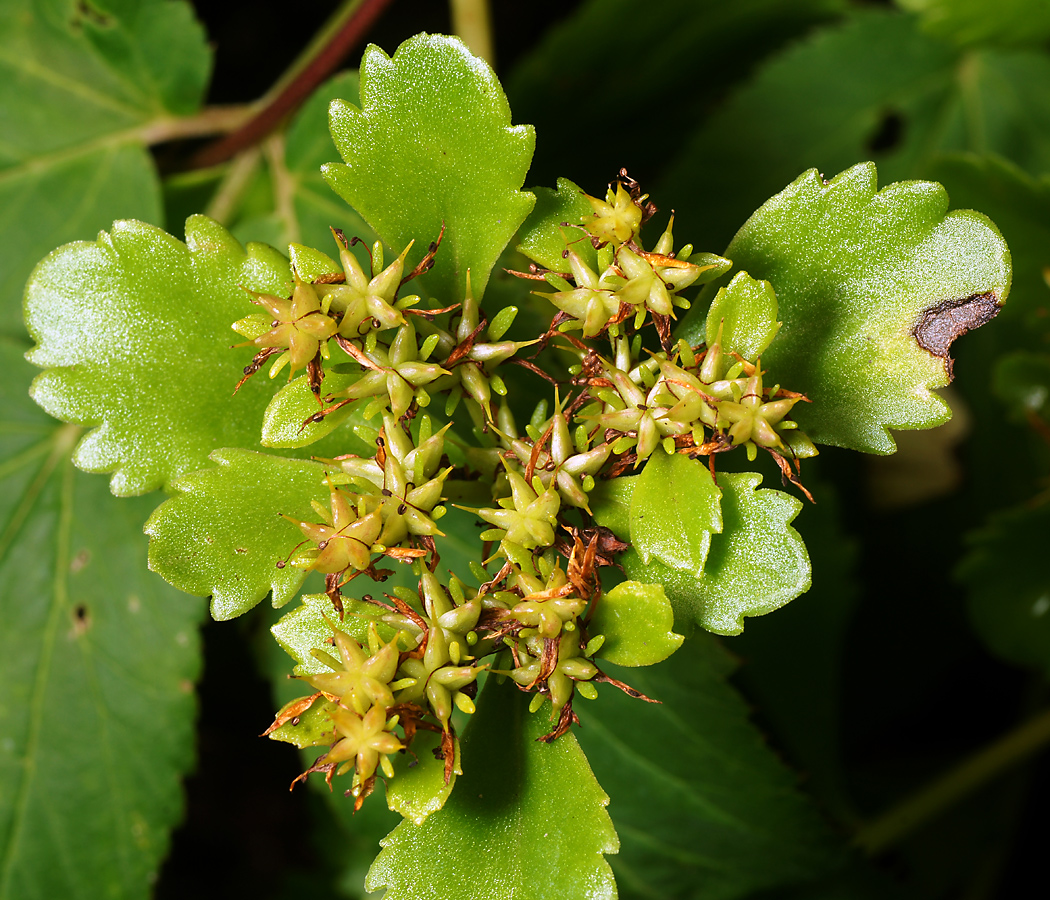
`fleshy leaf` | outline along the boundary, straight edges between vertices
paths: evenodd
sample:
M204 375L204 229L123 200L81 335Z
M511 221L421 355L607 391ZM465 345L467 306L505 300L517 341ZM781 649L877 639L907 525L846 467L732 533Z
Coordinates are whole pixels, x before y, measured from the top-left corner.
M258 447L259 421L274 389L264 375L249 380L231 400L241 369L253 357L251 348L229 349L238 337L229 325L255 310L244 288L287 295L291 286L288 262L274 249L256 244L245 249L218 224L200 215L187 221L187 245L154 227L135 221L118 222L95 242L67 244L46 257L33 273L26 292L26 322L38 345L29 355L30 362L49 369L34 380L33 398L53 416L81 425L99 426L80 443L74 458L80 467L92 472L113 472L112 490L119 495L138 494L164 486L183 473L206 466L209 452L218 447Z
M473 56L457 38L423 34L408 39L391 58L373 44L366 49L361 66L361 108L335 100L330 110L331 135L347 165L327 164L323 173L334 190L363 216L385 243L399 253L412 239L417 242L406 265L414 266L445 224L445 237L425 284L443 301L458 302L463 298L468 269L475 297L481 297L493 265L536 201L532 194L520 191L533 153L535 137L530 126L510 126L510 110L498 80L485 62Z
M648 460L642 472L635 480L629 514L630 522L630 541L645 564L655 559L673 568L697 574L703 570L711 542L711 534L723 530L719 490L705 465L680 454L668 454L658 450Z
M664 660L680 647L684 637L673 632L674 612L661 585L626 581L603 593L589 625L590 633L603 635L605 640L599 651L601 658L622 666L649 666Z
M757 489L763 478L754 473L720 473L717 484L722 493L722 532L714 534L702 573L668 567L655 559L647 565L635 549L626 550L620 559L629 580L661 584L674 608L676 626L681 630L692 621L718 634L738 634L743 628L743 617L770 613L806 591L810 584L810 567L805 545L795 529L788 526L801 508L800 502L779 490ZM622 540L633 540L633 530L624 530L624 508L633 509L633 495L640 477L614 479L592 492L591 499L596 522L612 529Z
M891 453L895 446L888 428L925 428L946 422L951 412L933 390L946 385L951 377L950 343L959 335L990 320L1010 290L1010 256L1004 241L988 218L971 210L947 211L948 197L942 186L927 182L901 182L878 190L874 163L856 164L827 183L812 169L762 206L740 230L725 253L742 269L775 285L783 327L762 361L778 382L807 396L812 403L797 405L791 413L814 441L871 452ZM693 319L685 324L685 336L702 334L700 321Z
M316 699L308 709L277 728L268 735L271 739L289 743L300 749L332 744L332 730L331 708L336 704L322 697Z
M752 279L746 272L738 272L727 286L719 289L709 310L706 322L706 341L709 346L714 344L721 333L721 345L724 352L738 354L745 359L755 361L766 349L774 339L780 326L777 317L777 297L769 282Z
M988 526L971 538L972 549L958 569L957 578L967 588L971 618L977 631L996 654L1012 662L1050 673L1050 576L1045 565L1046 537L1050 532L1050 505L1044 503L1032 508L1019 508L994 516Z
M406 821L383 840L383 848L368 874L368 890L387 889L383 900L565 900L610 900L617 895L613 875L603 854L615 853L619 844L605 808L608 798L596 782L572 731L550 744L535 740L552 727L545 713L529 715L527 697L508 681L500 686L493 677L487 683L463 740L463 775L444 807L427 818L421 827Z
M155 510L144 529L150 535L149 566L179 589L200 596L211 596L212 617L222 621L245 613L272 591L274 605L279 607L293 597L305 579L305 571L290 565L278 566L304 538L298 527L281 516L288 515L311 523L320 519L309 503L313 499L327 507L329 492L324 481L326 469L316 462L288 459L237 449L223 449L211 455L217 467L190 473L172 484L174 496Z
M563 256L566 249L573 249L592 269L597 267L596 251L580 229L571 226L579 224L584 217L593 217L593 210L582 189L567 178L559 177L556 190L543 187L533 188L537 204L521 228L517 250L540 265L555 272L568 272L567 264Z
M597 777L614 799L609 808L621 839L620 855L610 858L623 898L687 897L720 900L748 897L760 889L782 888L826 874L844 863L845 854L816 811L796 787L794 776L780 761L748 718L748 704L725 682L733 667L728 654L708 635L696 635L662 665L613 673L660 703L643 703L603 685L596 700L573 703L583 723L577 734Z
M50 420L27 396L32 370L21 357L26 346L2 338L0 350L0 568L0 670L5 688L0 703L0 816L0 895L8 898L115 897L146 900L183 809L182 779L193 765L195 704L192 687L202 665L198 629L205 605L174 590L146 570L141 523L154 503L151 499L119 500L110 495L105 480L76 471L69 458L79 430Z

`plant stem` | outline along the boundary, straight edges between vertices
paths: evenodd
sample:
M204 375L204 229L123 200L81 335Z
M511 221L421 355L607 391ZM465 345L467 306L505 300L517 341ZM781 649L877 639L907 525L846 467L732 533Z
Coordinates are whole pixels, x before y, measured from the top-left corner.
M490 66L495 66L494 46L488 0L450 0L450 8L453 32L461 38L473 54L486 60Z
M239 199L258 167L262 154L258 147L252 147L243 151L232 160L205 212L211 218L225 225L229 223Z
M990 782L1014 765L1050 742L1050 708L1037 714L987 747L981 750L903 802L862 828L855 837L855 844L871 855L877 855L907 836L957 802Z
M133 130L133 134L148 145L153 145L179 139L205 136L213 134L231 132L243 125L250 116L254 107L250 104L206 107L194 115L182 118L158 119L147 123L139 128Z
M263 148L269 167L274 191L275 209L284 228L284 235L287 243L297 242L301 239L297 214L294 205L295 183L285 164L285 143L283 134L274 134L265 141Z
M312 92L332 73L361 40L391 0L347 0L290 68L259 103L261 107L256 115L226 137L202 149L191 161L191 167L202 168L214 165L229 159L245 148L259 143L276 128L309 97Z

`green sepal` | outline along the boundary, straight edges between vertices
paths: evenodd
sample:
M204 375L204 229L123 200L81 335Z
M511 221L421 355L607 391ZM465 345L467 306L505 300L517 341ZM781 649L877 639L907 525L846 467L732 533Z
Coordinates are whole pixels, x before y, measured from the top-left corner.
M723 526L720 505L720 491L703 463L685 456L657 451L648 460L641 474L635 477L629 513L631 543L645 565L655 560L674 568L697 574L703 571L713 533L721 532Z
M405 41L391 58L373 44L365 50L360 69L361 108L336 100L330 106L330 133L347 165L329 164L322 168L328 184L368 222L390 248L399 249L417 240L406 264L409 269L419 261L444 224L446 231L432 270L425 276L427 286L443 303L460 302L465 295L468 269L474 296L481 299L494 263L535 203L534 195L520 191L533 153L535 137L531 126L511 126L510 111L500 83L486 62L472 55L458 38L422 34Z
M673 632L674 611L661 585L627 581L602 594L588 627L590 633L603 635L605 639L597 655L615 664L625 666L646 666L661 662L677 650L685 638Z
M305 538L298 527L281 516L288 515L308 522L319 519L309 501L327 502L329 497L324 466L310 461L288 459L229 447L211 454L216 467L187 474L171 485L173 496L156 509L144 528L149 537L149 567L179 589L198 596L211 596L211 613L216 620L226 620L245 613L271 592L274 607L282 606L298 592L306 572L291 565L278 566Z
M709 347L720 341L724 354L736 353L754 363L772 342L780 327L777 317L777 301L775 292L768 281L755 280L745 272L738 272L727 286L719 289L709 310L706 322L706 341Z

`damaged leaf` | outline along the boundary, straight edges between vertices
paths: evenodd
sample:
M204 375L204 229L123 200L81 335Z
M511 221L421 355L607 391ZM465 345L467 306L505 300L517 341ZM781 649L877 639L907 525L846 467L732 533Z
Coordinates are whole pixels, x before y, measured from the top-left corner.
M951 410L933 391L951 380L950 343L957 336L989 319L1009 292L1011 270L1009 250L993 224L982 214L969 210L948 211L948 196L940 184L904 181L878 190L875 165L863 162L827 181L812 169L764 204L744 225L725 252L739 268L774 285L783 327L764 355L762 364L779 382L805 394L812 403L797 405L792 414L813 441L877 453L891 453L895 445L889 429L930 428L947 420ZM682 334L691 340L702 335L699 319L689 319Z

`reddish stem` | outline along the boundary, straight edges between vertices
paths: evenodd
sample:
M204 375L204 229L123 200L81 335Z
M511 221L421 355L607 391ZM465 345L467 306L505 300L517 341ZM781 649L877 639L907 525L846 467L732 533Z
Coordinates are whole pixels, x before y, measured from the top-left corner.
M365 36L392 0L365 0L356 12L307 66L264 108L236 131L205 147L193 157L190 164L191 168L206 168L228 160L245 148L256 145L280 125L283 120L300 106L310 95L340 64Z

